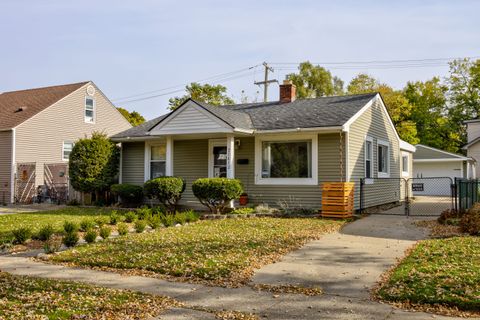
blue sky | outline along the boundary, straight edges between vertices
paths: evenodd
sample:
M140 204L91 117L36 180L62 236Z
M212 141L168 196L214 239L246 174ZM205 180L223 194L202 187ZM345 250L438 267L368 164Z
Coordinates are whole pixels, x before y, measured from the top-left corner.
M264 62L329 62L442 58L468 56L480 56L480 1L245 1L88 1L1 0L0 36L3 42L0 48L0 91L5 91L89 80L93 80L111 100L124 97L178 85L250 67ZM435 75L445 76L448 70L447 65L426 67L376 69L352 67L330 70L347 82L359 72L366 72L398 89L409 80L425 80ZM228 80L219 82L228 87L228 92L236 101L240 98L242 90L252 99L260 89L252 83L262 79L262 69L257 67L230 75ZM169 97L183 94L179 92L147 100L118 104L130 110L137 110L149 118L165 113ZM295 65L278 65L272 77L282 81ZM269 99L278 99L278 86L272 85ZM180 88L176 88L151 94L164 94Z

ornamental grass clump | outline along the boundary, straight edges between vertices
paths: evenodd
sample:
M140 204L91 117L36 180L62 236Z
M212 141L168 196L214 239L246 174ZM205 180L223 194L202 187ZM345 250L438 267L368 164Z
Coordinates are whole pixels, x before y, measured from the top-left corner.
M63 225L64 233L63 239L62 240L63 244L67 247L73 247L78 243L79 239L78 231L79 229L78 225L76 223L69 221L65 221Z
M233 200L238 199L243 192L243 187L239 179L219 178L202 178L196 180L192 185L192 190L195 196L202 204L209 208L212 214L220 214L225 213L230 201Z
M144 220L149 218L152 214L152 209L149 208L144 206L140 208L135 211L139 220Z
M135 230L137 233L141 233L144 232L147 225L147 222L144 220L137 220L135 223Z
M80 223L80 231L85 232L86 232L91 229L95 228L96 224L94 220L90 218L84 218Z
M47 241L52 237L55 232L55 231L54 227L50 224L48 224L40 228L37 234L37 238L42 241Z
M125 218L125 222L130 223L131 223L137 220L138 218L137 214L135 212L131 211L130 211L126 213Z
M114 210L110 213L109 220L110 225L115 225L119 222L121 222L123 217L122 216L118 214L118 212Z
M100 228L99 234L102 239L107 239L111 234L111 227L107 226L104 226Z
M28 240L30 239L32 235L32 231L31 228L27 227L19 227L21 228L14 229L12 232L14 239L14 243L19 244L23 244Z
M152 229L156 229L160 227L162 223L162 221L160 215L156 214L151 216L147 219L148 224Z
M166 209L171 213L175 212L177 208L177 205L186 187L186 183L184 179L179 177L159 177L145 182L144 187L144 192L147 197L151 199L156 199L165 206Z
M93 229L91 229L87 231L84 236L84 240L88 243L92 243L96 241L97 235L97 231Z
M121 236L127 235L129 233L129 229L127 224L122 222L118 224L117 227L118 234Z

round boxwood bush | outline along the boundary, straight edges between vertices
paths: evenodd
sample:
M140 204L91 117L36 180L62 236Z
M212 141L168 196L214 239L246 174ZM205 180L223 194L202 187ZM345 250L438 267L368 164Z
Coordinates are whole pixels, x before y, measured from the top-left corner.
M194 194L202 204L208 207L213 214L224 213L228 205L231 200L238 199L243 192L242 184L239 179L219 178L202 178L195 181L192 185L192 190Z
M142 201L144 196L142 187L137 185L127 184L115 184L110 187L110 190L114 196L118 197L121 205L131 207L135 207L139 205Z
M185 191L186 184L184 179L179 177L160 177L158 178L152 179L146 182L144 186L144 192L147 197L156 199L160 202L166 207L169 212L175 212L179 201L183 192Z

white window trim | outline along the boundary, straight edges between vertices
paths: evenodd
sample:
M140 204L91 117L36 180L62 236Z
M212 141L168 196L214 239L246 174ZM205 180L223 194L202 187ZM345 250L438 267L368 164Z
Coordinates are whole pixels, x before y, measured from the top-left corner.
M377 167L377 174L378 178L388 178L390 177L391 163L391 156L390 158L391 147L389 142L384 140L377 139L376 155ZM379 158L378 150L378 146L384 146L388 148L387 157L387 172L380 172L378 166L378 156Z
M255 184L260 185L318 185L318 134L276 134L274 135L264 135L255 137ZM262 143L265 141L297 141L299 140L311 140L312 144L312 157L311 161L312 165L312 178L262 178Z
M365 137L364 148L364 177L367 178L366 176L367 168L367 162L366 164L367 158L367 152L366 143L369 142L371 143L370 165L370 169L371 177L368 178L373 178L374 176L374 141L372 137L368 136Z
M65 144L66 143L71 143L72 145L72 150L74 146L74 142L66 140L65 139L62 143L62 152L61 157L62 161L68 162L69 161L69 157L68 159L65 159L64 155L65 149L64 150Z
M217 146L223 147L227 147L227 139L209 139L208 142L208 177L213 179L214 175L213 165L214 163L213 150L214 147L219 147Z
M401 155L402 159L401 163L402 169L402 176L405 177L409 177L410 167L411 163L410 162L410 154L407 152L403 152L402 150ZM403 170L405 169L403 165L403 158L406 157L407 157L407 162L408 164L407 171Z
M89 95L85 96L84 111L84 119L85 123L91 124L95 124L96 120L96 99L92 96L87 96ZM88 121L87 118L86 113L87 103L86 105L87 99L91 99L93 102L93 116L92 121Z
M156 146L165 146L166 148L166 142L164 141L146 141L145 144L145 149L144 170L144 182L145 182L151 179L150 175L151 173L151 147ZM168 158L166 155L165 164L168 160ZM167 168L167 163L166 166Z

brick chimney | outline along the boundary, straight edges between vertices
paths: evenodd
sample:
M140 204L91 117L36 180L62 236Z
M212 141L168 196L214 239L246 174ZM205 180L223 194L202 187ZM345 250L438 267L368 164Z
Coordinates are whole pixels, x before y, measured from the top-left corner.
M296 97L296 87L292 82L291 80L284 80L283 84L280 85L280 102L283 103L287 103L295 101Z

